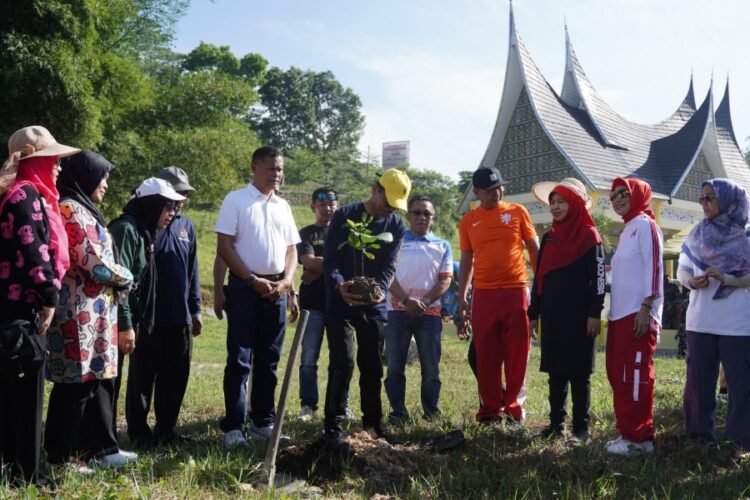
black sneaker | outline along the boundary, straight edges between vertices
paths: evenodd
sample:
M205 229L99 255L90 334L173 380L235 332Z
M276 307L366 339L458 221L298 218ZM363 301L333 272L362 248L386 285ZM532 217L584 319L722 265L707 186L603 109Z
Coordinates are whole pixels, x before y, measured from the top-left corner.
M365 428L365 432L366 431L378 439L384 439L388 444L393 445L401 444L401 442L397 439L391 435L387 433L379 426L373 426Z
M490 426L502 422L502 418L498 416L492 416L488 417L482 418L478 420L479 425L484 426Z
M549 440L561 438L564 436L564 427L555 425L549 425L540 432L538 436L542 439Z
M577 432L575 430L572 435L569 439L569 444L574 445L572 446L586 445L590 443L591 439L588 431L585 430Z

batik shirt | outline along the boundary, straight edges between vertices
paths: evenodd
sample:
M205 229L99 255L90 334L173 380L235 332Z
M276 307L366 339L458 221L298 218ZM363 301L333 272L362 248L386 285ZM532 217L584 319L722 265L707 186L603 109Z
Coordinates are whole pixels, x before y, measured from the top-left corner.
M132 275L129 270L115 263L113 251L113 241L107 229L98 223L89 211L76 202L68 200L60 204L60 211L69 242L70 268L63 279L54 321L47 334L50 354L47 366L48 378L57 383L79 383L97 379L108 379L118 375L117 310L116 294L113 287L124 287L132 281Z

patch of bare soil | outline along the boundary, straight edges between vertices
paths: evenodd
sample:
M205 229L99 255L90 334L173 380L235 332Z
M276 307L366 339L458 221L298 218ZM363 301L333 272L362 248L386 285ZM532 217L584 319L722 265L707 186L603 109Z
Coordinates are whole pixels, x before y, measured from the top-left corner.
M305 446L286 448L277 461L277 468L306 479L312 484L323 486L340 480L345 470L359 475L372 482L376 491L390 492L401 487L413 476L447 467L448 461L447 456L435 453L427 445L407 444L392 445L365 431L360 431L345 438L349 449L334 448L321 440L317 440Z

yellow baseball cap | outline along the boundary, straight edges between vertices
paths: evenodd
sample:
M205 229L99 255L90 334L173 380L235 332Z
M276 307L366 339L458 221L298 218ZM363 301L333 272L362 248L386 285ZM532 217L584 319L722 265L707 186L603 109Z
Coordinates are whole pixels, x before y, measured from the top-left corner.
M395 168L391 168L383 172L377 182L384 188L388 204L392 207L403 210L407 210L407 202L411 187L411 182L406 173Z

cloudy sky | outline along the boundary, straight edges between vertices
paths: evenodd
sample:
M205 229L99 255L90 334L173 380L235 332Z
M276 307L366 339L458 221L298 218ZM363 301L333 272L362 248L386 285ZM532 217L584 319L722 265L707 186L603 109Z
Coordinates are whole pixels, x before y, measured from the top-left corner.
M333 71L339 81L360 95L367 124L359 149L380 156L382 141L411 140L411 166L437 170L454 177L458 171L476 169L487 146L499 105L508 48L508 0L423 0L366 2L361 0L275 0L271 2L241 0L195 0L178 26L174 49L187 53L201 41L229 46L237 56L258 51L274 66ZM715 105L722 97L729 74L733 121L741 149L750 146L750 36L747 0L515 0L513 4L517 29L536 62L554 88L559 92L564 68L564 25L566 21L573 46L592 84L617 112L634 122L653 123L669 116L683 98L692 72L698 105L706 95L713 75Z

